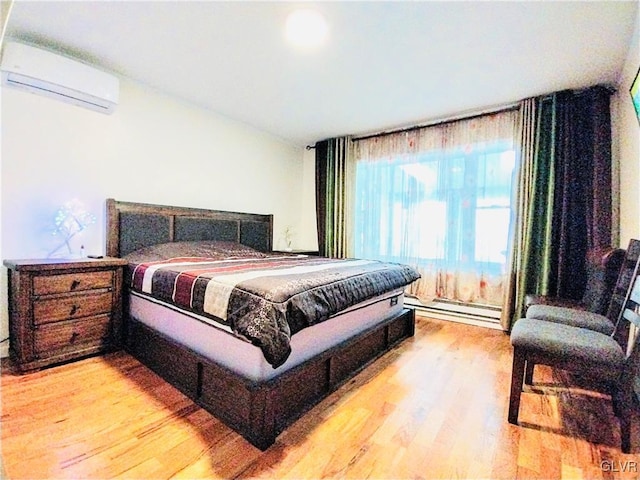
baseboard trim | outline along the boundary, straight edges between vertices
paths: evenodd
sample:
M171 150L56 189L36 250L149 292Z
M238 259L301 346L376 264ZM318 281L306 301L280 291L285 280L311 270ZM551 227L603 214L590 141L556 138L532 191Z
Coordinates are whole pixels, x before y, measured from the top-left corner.
M417 315L424 317L472 325L497 330L504 330L500 322L500 309L495 307L485 307L470 305L459 304L455 302L434 302L427 304L423 303L416 298L410 297L405 297L405 305L415 309Z
M443 313L435 310L427 309L416 307L415 309L416 315L420 317L453 322L476 326L491 329L504 331L500 323L484 319L468 317L469 316L458 316L447 313Z

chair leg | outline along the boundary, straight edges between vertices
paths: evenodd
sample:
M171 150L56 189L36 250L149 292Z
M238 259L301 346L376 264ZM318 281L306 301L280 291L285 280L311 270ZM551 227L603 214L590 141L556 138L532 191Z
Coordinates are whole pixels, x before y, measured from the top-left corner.
M511 383L509 406L508 419L509 423L516 425L518 424L518 418L521 394L522 390L526 359L525 353L515 347L513 354L513 361Z
M632 392L630 388L625 388L615 389L612 399L614 403L614 410L617 410L616 415L619 419L620 426L621 446L622 453L631 453L631 419L633 404Z
M621 438L621 448L622 452L626 454L631 453L631 427L629 413L627 412L620 416Z
M613 412L616 418L620 418L622 413L621 406L621 396L618 390L615 385L609 385L607 388L608 392L611 396Z
M525 369L524 384L529 385L529 386L533 384L533 378L534 368L535 364L534 363L530 361L526 361Z

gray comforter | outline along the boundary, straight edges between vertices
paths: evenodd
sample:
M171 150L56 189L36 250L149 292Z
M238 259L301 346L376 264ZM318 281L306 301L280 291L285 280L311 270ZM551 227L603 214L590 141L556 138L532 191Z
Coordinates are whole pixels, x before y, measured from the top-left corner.
M289 355L291 335L307 327L323 321L344 309L381 294L407 285L420 277L416 270L406 265L366 260L347 259L341 260L307 256L261 254L254 257L207 258L199 257L180 257L157 261L130 264L130 287L134 290L212 318L230 327L235 333L244 337L262 349L266 359L274 368L284 363Z

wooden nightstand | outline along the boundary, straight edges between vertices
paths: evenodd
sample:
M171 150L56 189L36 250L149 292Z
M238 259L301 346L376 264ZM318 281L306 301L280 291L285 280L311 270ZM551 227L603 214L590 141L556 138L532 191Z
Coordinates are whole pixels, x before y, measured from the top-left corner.
M106 257L98 259L59 260L55 259L37 260L7 260L3 263L9 270L9 323L11 356L14 364L19 371L26 371L90 355L120 348L121 342L122 308L122 283L123 269L127 262L123 259Z

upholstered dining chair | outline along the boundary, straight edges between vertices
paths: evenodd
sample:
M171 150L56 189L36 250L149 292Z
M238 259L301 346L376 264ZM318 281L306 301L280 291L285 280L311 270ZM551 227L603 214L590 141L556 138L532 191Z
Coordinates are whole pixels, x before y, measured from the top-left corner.
M589 311L605 315L626 254L625 249L610 247L598 247L588 253L586 261L586 286L582 298L578 300L555 296L527 294L525 298L525 312L530 306L537 305L564 307Z
M618 257L623 254L621 261L613 261L617 278L613 287L608 293L606 309L599 306L601 299L591 304L599 308L584 308L590 303L584 302L572 306L562 305L560 301L556 304L531 303L528 307L525 314L526 318L542 320L570 325L593 330L606 334L611 334L614 330L615 326L619 319L624 302L630 289L631 281L638 272L640 257L640 240L632 239L626 251L612 248L610 254ZM613 272L613 267L606 275L612 276ZM535 298L530 296L529 300L533 302ZM603 283L594 279L593 283ZM592 275L597 277L604 272ZM592 295L588 291L586 296Z
M634 324L627 343L622 343L616 340L615 332L609 335L596 331L560 323L525 318L516 321L510 337L513 348L513 363L508 417L508 421L513 424L518 424L519 409L527 363L547 365L602 382L607 386L605 392L611 395L614 413L620 420L621 446L623 452L629 453L631 448L631 416L635 401L633 385L640 366L640 335L637 334L640 328L640 316L637 309L640 304L640 281L636 274L626 297L618 329L624 323Z

